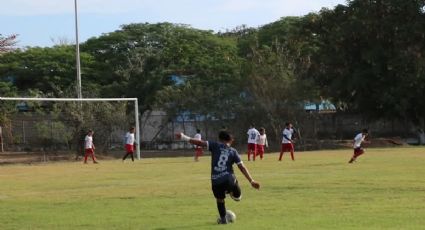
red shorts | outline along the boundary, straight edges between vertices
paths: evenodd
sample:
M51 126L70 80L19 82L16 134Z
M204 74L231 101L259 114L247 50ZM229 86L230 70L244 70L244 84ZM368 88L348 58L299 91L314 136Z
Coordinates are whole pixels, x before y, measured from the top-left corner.
M282 152L289 151L289 152L294 151L294 147L292 143L282 143L281 148L281 150Z
M93 154L94 152L93 148L88 148L90 149L85 149L85 153L88 154Z
M134 145L128 144L127 145L126 143L125 148L128 154L129 153L134 153Z
M255 151L256 151L256 144L252 143L248 143L248 151L252 150Z
M354 154L357 155L363 154L364 152L364 151L360 146L359 148L355 148L354 150Z
M261 145L257 144L257 153L261 155L262 154L264 154L264 145Z
M196 146L195 149L196 154L200 156L201 155L203 154L203 148L200 146Z

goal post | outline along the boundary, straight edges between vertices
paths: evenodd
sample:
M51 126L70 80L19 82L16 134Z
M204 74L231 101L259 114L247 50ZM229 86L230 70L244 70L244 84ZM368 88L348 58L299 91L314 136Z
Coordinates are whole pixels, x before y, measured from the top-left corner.
M140 150L140 132L138 104L138 99L136 98L36 98L14 97L0 97L0 101L39 101L62 102L114 102L125 101L134 102L134 113L135 115L134 120L135 118L136 144L137 142L136 149L137 158L139 161L141 157Z

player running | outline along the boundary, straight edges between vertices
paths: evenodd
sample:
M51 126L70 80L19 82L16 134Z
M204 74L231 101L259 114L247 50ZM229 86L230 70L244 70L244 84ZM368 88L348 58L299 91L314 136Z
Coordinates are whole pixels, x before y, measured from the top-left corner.
M289 151L291 155L291 159L294 161L294 145L293 140L294 130L292 125L290 122L286 122L285 124L285 128L283 131L283 136L282 140L281 149L279 160L280 162L282 159L282 157L285 151Z
M259 155L261 160L262 158L263 160L263 156L265 147L268 148L268 143L266 133L264 128L260 128L259 131L260 134L258 140L257 139L257 144L256 148L257 150L257 154L253 156L255 157L253 159L255 162L256 155Z
M135 137L134 132L135 134L135 129L136 128L132 127L128 130L130 131L126 133L125 138L125 145L126 153L123 157L123 163L127 157L127 156L131 156L132 161L134 162L134 153Z
M233 200L237 201L241 201L241 190L233 170L233 164L236 163L239 169L254 188L259 189L260 185L258 182L254 181L249 172L241 160L237 150L231 147L234 138L225 130L219 132L219 142L197 140L188 136L187 136L182 133L176 134L177 139L180 139L199 146L207 147L211 154L211 177L212 189L214 196L216 199L217 206L220 217L218 220L218 224L227 224L225 202L226 193L228 193Z
M94 132L93 130L89 130L85 138L85 150L84 163L87 164L87 159L89 155L92 157L93 163L97 164L96 158L94 152L95 147L93 141L93 136Z
M362 143L367 139L368 135L368 131L367 129L363 129L362 132L356 135L353 142L354 153L352 157L348 163L352 163L356 161L357 157L358 157L363 154L364 154L364 150L362 147Z
M199 157L203 154L203 150L202 146L195 145L195 154L194 159L195 161L199 161ZM200 132L202 132L198 129L195 131L198 132L194 135L194 139L198 140L202 140L202 137Z
M253 154L254 160L257 153L257 149L256 148L258 139L260 134L258 130L255 128L254 124L251 124L249 130L247 131L248 139L247 153L248 157L248 161L250 161L251 152Z

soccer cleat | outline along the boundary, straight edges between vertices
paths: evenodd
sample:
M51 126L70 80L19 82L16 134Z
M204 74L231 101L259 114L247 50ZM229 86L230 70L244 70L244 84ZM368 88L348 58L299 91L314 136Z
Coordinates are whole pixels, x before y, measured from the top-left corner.
M217 220L217 224L228 224L228 222L226 218L222 218L220 216Z
M235 197L233 194L233 192L230 192L229 194L231 198L235 201L241 201L242 195L238 196L240 197Z

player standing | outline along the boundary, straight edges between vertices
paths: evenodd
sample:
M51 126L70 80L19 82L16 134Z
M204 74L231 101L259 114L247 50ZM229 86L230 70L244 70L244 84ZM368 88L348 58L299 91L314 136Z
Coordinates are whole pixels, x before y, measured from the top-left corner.
M126 157L130 155L133 162L134 162L134 153L135 137L134 133L136 128L132 127L128 130L130 131L126 133L125 138L125 145L126 153L123 158L122 160L125 161Z
M363 143L366 139L368 135L368 131L367 129L363 129L362 132L356 135L353 142L354 153L352 157L348 163L354 163L357 158L358 157L364 153L364 149L362 147L362 141Z
M283 131L283 136L282 140L281 149L279 160L280 162L282 159L282 157L285 151L289 151L291 155L291 158L294 162L294 146L292 136L293 138L294 130L291 123L290 122L286 122L285 124L285 128Z
M194 159L195 161L199 161L199 157L203 154L203 150L202 146L195 145L195 154ZM198 129L195 131L198 132L194 135L194 139L197 140L202 140L202 137L200 132L202 132Z
M257 155L261 156L260 157L260 159L263 159L264 149L265 147L268 148L268 144L267 137L265 131L265 130L263 127L259 129L259 133L260 133L259 137L257 141ZM254 154L254 162L255 160L256 154L255 156Z
M92 157L93 163L97 164L96 158L94 152L95 147L93 141L93 136L94 132L93 130L89 130L85 138L85 150L84 163L87 164L87 159L89 155Z
M248 157L248 161L250 161L250 156L252 152L253 155L255 161L255 155L257 154L257 150L256 148L258 139L260 134L258 130L256 129L254 124L251 124L249 130L247 131L248 139L248 144L247 149L248 147L247 153Z
M218 220L218 224L227 224L225 202L226 193L229 193L232 199L239 202L241 198L241 190L233 170L233 164L237 164L238 167L250 183L252 187L259 189L260 185L258 182L254 181L249 172L241 160L237 150L231 147L234 138L225 130L219 132L219 142L196 140L187 136L182 133L176 135L177 138L199 146L207 147L211 154L211 177L212 189L214 196L216 199L217 206L220 217Z

